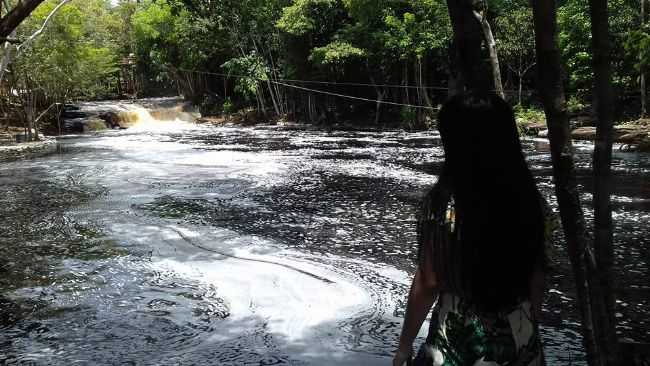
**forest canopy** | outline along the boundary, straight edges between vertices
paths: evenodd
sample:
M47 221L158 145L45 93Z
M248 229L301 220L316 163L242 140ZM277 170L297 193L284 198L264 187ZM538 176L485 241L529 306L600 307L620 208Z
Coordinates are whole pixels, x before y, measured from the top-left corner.
M210 114L252 107L264 115L283 115L310 122L353 120L378 123L392 123L411 128L422 128L430 126L436 106L448 96L448 89L454 86L457 70L451 50L453 37L446 0L369 1L365 0L229 0L208 2L199 0L69 0L45 0L17 29L14 37L23 43L15 46L5 41L2 80L5 98L33 99L33 115L54 103L64 103L69 100L181 94ZM495 47L491 49L487 37L481 54L487 66L493 56L498 58L499 81L506 97L522 113L534 116L540 99L535 95L535 46L529 2L516 0L490 0L476 3L476 11L490 28ZM639 84L650 63L650 28L641 20L639 0L609 1L613 75L617 103L616 116L618 120L628 120L643 115ZM558 9L559 38L570 110L574 113L590 113L593 79L591 68L589 3L585 0L562 0ZM9 93L10 88L34 94ZM130 79L130 87L125 90L125 79Z

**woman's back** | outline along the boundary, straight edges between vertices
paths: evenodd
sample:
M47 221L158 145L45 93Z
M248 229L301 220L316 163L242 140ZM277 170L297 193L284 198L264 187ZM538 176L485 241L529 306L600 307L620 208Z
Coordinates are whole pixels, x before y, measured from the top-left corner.
M544 205L523 155L513 112L506 102L494 95L468 93L454 97L444 105L439 114L439 129L445 152L445 162L437 184L424 199L418 225L419 256L418 267L410 293L400 345L400 351L414 340L414 327L419 327L424 319L423 310L432 304L426 296L438 296L425 349L434 365L541 365L541 351L535 314L540 301L537 294L545 263ZM396 356L396 365L401 360Z
M462 292L462 272L453 264L461 254L455 243L459 234L457 218L453 197L448 193L429 194L424 200L434 200L434 202L425 203L418 224L418 231L421 238L419 260L421 265L431 266L437 270L439 297L432 316L426 343L420 350L419 359L416 364L427 364L453 366L468 365L510 365L516 359L518 365L541 365L543 356L534 306L530 296L519 296L516 302L496 310L486 309L476 304ZM552 228L554 221L547 204L540 198L546 220L545 226ZM431 255L437 253L436 259L426 257ZM538 268L538 274L544 269ZM428 239L421 239L426 235Z

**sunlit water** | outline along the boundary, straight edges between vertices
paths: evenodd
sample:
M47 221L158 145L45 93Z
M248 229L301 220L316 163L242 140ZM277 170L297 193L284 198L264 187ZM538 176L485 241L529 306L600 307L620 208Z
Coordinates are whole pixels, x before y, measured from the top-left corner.
M0 247L4 256L0 266L0 363L70 364L207 365L388 365L397 341L415 252L415 208L419 198L434 182L443 155L437 133L304 131L269 127L202 127L178 121L150 122L130 129L61 139L61 154L0 166ZM650 196L650 154L616 153L614 210L619 288L623 288L618 305L621 337L650 342L648 283ZM543 336L549 364L582 364L578 321L574 314L575 296L565 254L558 238L544 312ZM549 152L544 141L527 141L524 147L541 188L553 206ZM583 200L590 201L590 145L577 145L580 182L584 188Z

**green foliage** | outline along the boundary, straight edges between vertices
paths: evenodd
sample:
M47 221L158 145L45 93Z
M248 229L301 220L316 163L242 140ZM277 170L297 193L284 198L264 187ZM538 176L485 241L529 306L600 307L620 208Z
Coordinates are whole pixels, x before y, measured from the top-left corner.
M277 22L277 27L282 30L290 34L298 36L311 32L316 31L326 16L330 14L337 2L333 0L297 0L290 6L283 8L282 16Z
M340 65L351 59L364 57L366 55L365 51L346 42L337 40L323 47L317 47L313 49L310 59L317 64L324 65Z
M582 111L585 107L584 103L577 96L573 95L572 94L567 101L567 110L571 113L578 113Z
M586 91L592 88L591 25L589 13L589 4L587 0L568 0L558 10L559 35L558 40L567 69L569 80L570 91ZM613 79L616 84L623 86L631 81L634 60L627 56L624 50L625 41L632 25L637 24L638 11L636 2L625 0L609 0L608 4L610 20L610 39L612 50Z
M435 50L446 50L451 37L451 29L446 7L438 1L409 1L411 8L402 12L388 9L384 18L385 27L384 36L384 46L390 50L398 53L402 59L416 57L420 58Z
M200 23L195 22L186 10L176 11L166 0L156 1L149 0L144 2L131 18L137 49L138 58L145 70L149 72L158 81L172 78L169 72L170 67L177 69L194 69L199 67L209 60L208 55L200 41L205 32Z
M267 80L269 69L265 64L264 60L255 53L254 52L249 55L231 59L223 64L222 67L224 69L230 74L234 75L237 80L235 91L245 98L251 99L256 95L258 88L258 81Z
M440 103L446 94L432 90L423 96L422 89L383 88L376 84L401 84L431 86L446 85L449 73L449 51L452 35L446 0L230 0L216 1L194 0L119 0L73 0L55 16L45 32L18 58L10 71L19 89L34 88L52 97L98 98L107 96L116 83L118 61L134 53L138 66L138 73L147 88L173 88L199 102L210 94L215 102L231 95L224 109L260 102L267 110L305 99L300 93L265 81L276 78L330 81L347 81L376 85L348 92L371 100L374 96L411 104ZM534 79L529 73L536 59L530 6L523 0L490 0L488 18L493 27L500 59L508 82L521 82L524 87L533 87ZM639 72L650 70L650 29L639 29L637 2L633 0L609 0L613 74L616 85L628 92ZM591 32L588 0L564 0L558 3L559 43L567 71L569 95L586 95L592 88ZM303 108L303 115L334 115L346 112L375 114L375 104L337 104L334 112L331 101L323 108ZM46 0L18 30L17 38L25 39L39 27L58 1ZM401 117L404 122L422 118L411 110L383 105L377 110L390 112L390 118ZM539 120L539 110L519 109L518 114L522 120ZM576 98L568 100L570 110L582 110L584 105ZM230 79L187 70L200 70L233 75Z
M638 61L634 63L635 69L639 72L647 73L650 69L650 27L646 27L643 29L636 30L629 33L625 43L625 49L628 57L637 59Z
M511 69L523 70L528 66L535 62L535 41L533 27L532 9L527 8L517 8L497 18L495 22L495 31L497 35L496 41L500 59L504 61Z
M226 114L230 114L234 112L235 111L235 107L233 102L232 101L228 96L224 101L222 107L222 112Z
M417 118L417 112L416 108L406 106L401 108L400 113L400 120L406 125L414 124Z
M516 105L513 109L515 113L516 122L520 135L525 134L529 128L530 125L538 123L545 123L546 120L544 111L540 109L534 108L527 108L520 105Z
M528 108L518 105L513 108L517 119L523 121L527 123L544 122L545 120L545 116L544 111L536 108Z
M15 82L39 89L49 98L59 100L72 97L85 98L99 98L109 94L116 81L119 46L114 32L120 25L114 18L110 1L100 0L74 0L60 8L51 20L44 32L29 45L21 51L14 64L14 77ZM25 40L38 29L59 2L50 0L39 6L18 30L18 37Z

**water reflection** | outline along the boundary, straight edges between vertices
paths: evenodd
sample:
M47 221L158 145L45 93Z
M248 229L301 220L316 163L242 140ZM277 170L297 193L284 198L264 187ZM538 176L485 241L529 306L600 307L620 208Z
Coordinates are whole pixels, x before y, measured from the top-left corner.
M0 168L0 246L7 259L0 264L0 362L50 364L255 364L386 364L397 339L415 250L414 215L419 196L434 182L443 155L437 133L319 131L273 128L203 127L178 123L144 128L62 140L62 155L8 164ZM650 342L648 282L650 191L647 184L650 173L650 155L617 152L614 156L616 248L620 293L618 306L621 337ZM559 235L548 294L544 308L544 338L550 364L580 364L583 358L574 306L575 292ZM524 145L539 184L553 206L549 146L541 141L527 141ZM590 147L582 144L578 150L579 182L584 188L583 200L591 200Z

